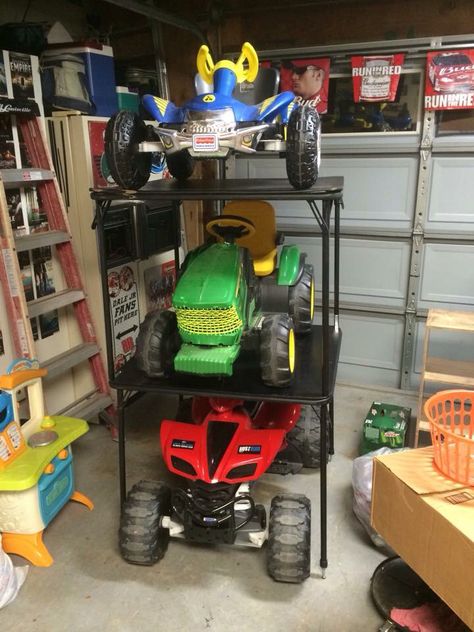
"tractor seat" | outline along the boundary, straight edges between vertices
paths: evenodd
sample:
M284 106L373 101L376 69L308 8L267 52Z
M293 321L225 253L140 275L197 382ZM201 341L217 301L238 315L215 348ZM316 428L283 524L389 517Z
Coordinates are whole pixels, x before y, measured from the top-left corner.
M256 276L266 276L271 274L275 268L277 256L277 236L274 207L266 201L254 200L244 200L242 201L233 201L226 204L222 212L222 216L229 215L236 215L247 219L253 223L256 229L255 233L250 236L244 236L235 241L240 246L248 249L252 257Z

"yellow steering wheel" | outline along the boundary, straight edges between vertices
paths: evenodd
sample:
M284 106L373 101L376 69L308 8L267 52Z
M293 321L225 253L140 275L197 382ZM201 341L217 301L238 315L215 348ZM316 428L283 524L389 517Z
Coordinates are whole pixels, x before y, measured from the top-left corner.
M258 56L254 48L249 42L245 42L242 46L241 53L236 63L229 60L221 60L215 65L207 45L202 45L198 51L196 63L198 71L202 79L208 84L212 83L215 70L222 68L227 68L231 70L235 73L238 83L245 81L254 81L258 73L259 67Z
M240 216L230 215L225 215L210 220L206 225L206 231L220 241L223 241L227 243L232 243L236 240L243 237L250 237L254 235L256 231L254 224L249 220Z

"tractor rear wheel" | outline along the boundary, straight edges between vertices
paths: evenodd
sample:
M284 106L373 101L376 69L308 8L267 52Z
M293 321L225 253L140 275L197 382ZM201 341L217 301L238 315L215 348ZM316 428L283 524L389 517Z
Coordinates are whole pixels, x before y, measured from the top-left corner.
M178 180L186 180L192 175L194 168L194 160L187 150L182 150L165 156L169 172L172 176Z
M270 386L284 387L290 384L293 378L295 363L295 350L294 327L292 319L288 315L277 314L265 317L260 334L260 360L261 374L263 382Z
M149 312L141 324L136 343L136 352L137 366L150 377L163 377L168 375L172 372L174 358L180 347L181 341L177 326L176 315L173 311L166 310Z
M137 151L137 145L147 139L147 129L145 124L136 113L122 110L110 118L107 124L105 134L105 153L111 174L116 183L122 188L137 190L144 186L149 179L152 162L152 154Z
M310 501L305 495L291 494L283 494L274 497L272 500L269 521L269 533L267 553L267 567L269 575L276 581L294 583L301 583L310 576L311 551L311 508Z
M132 487L122 508L119 533L119 547L123 559L132 564L147 565L152 565L161 559L165 554L169 540L169 530L161 527L161 519L166 515L170 515L171 507L171 493L169 488L160 482L143 480Z
M319 115L313 106L304 105L292 111L288 122L286 148L286 166L288 179L291 185L297 190L310 188L317 180L320 162L320 122Z
M314 314L314 289L313 266L306 264L299 279L295 285L289 288L289 313L293 320L296 334L301 334L310 333Z

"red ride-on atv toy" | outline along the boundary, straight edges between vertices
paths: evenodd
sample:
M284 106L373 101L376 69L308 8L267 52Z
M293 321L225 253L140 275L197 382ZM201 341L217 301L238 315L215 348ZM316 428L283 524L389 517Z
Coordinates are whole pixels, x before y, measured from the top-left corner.
M310 575L311 508L309 499L303 495L286 493L273 497L268 522L264 506L255 503L250 493L250 486L269 468L278 452L285 444L285 436L294 427L300 416L301 406L293 403L262 402L250 415L241 400L196 397L192 401L192 412L189 421L163 420L160 435L163 458L170 471L188 480L187 486L171 489L160 482L141 481L131 489L123 506L119 536L121 553L126 562L150 566L164 557L170 536L201 543L238 543L260 548L267 541L267 566L270 576L277 581L299 583Z

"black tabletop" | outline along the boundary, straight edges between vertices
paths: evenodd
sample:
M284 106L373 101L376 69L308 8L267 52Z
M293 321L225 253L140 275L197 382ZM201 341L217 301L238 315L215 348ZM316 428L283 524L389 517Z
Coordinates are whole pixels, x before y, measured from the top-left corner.
M284 388L267 387L262 383L258 363L258 357L250 351L243 351L234 365L234 374L230 377L202 377L184 374L176 374L169 378L150 378L137 368L136 362L133 358L125 365L120 374L109 383L113 388L131 391L171 393L191 396L196 395L211 397L235 397L248 400L285 401L313 404L323 403L329 400L333 393L342 334L331 327L330 336L330 357L328 373L329 377L328 384L323 389L322 376L322 326L313 326L310 334L297 337L295 376L291 386Z
M215 200L246 199L289 200L297 201L304 200L342 199L343 177L331 177L319 178L311 188L303 190L295 190L286 179L232 179L205 181L199 179L183 181L169 179L150 182L144 187L138 191L127 190L116 187L93 189L91 193L91 198L99 200L120 200L127 199L142 200L162 198L168 200L182 200L211 199Z

